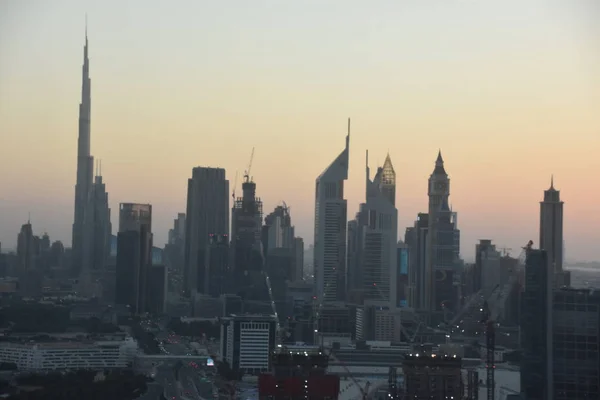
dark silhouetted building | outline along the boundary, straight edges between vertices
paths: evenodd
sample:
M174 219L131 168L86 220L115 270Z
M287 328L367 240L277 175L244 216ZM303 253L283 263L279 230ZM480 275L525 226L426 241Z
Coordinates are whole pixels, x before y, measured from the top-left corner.
M256 195L256 185L247 175L245 181L242 185L243 197L237 198L232 209L232 232L231 243L233 258L233 292L239 295L244 300L245 312L260 314L266 313L275 314L268 285L268 277L265 270L261 239L262 227L262 201Z
M406 356L402 366L405 377L405 397L408 399L429 399L434 400L461 399L463 395L462 379L461 374L461 358L454 355L439 355L426 353L422 354L415 353Z
M522 350L521 371L521 391L528 400L541 400L552 399L552 299L553 273L549 269L546 250L529 250L526 257L525 278L525 285L521 301L522 312L521 325L521 346Z
M116 304L130 306L132 313L139 314L146 312L147 277L149 269L152 265L152 233L151 229L152 215L152 206L148 204L121 203L120 207L119 232L117 238L117 246L115 300Z
M228 280L231 272L229 267L230 255L229 239L228 235L210 235L203 263L200 269L202 274L198 276L199 281L197 286L202 293L209 295L213 297L218 297L226 292L228 285Z
M79 125L77 155L77 172L75 189L74 218L72 233L72 265L77 273L81 270L85 262L85 241L91 234L85 230L92 225L86 224L86 216L90 203L93 181L93 158L91 155L91 131L90 127L91 115L91 80L89 76L88 41L86 32L84 51L84 57L82 71L82 92L81 102L79 106Z
M600 292L593 289L569 289L565 288L554 291L553 316L552 315L553 330L552 352L554 400L575 400L600 399Z
M294 279L292 280L303 280L304 274L304 242L303 238L299 237L294 237L294 242L295 264Z
M20 233L18 234L17 245L18 271L24 271L34 269L34 258L37 251L31 223L28 221L26 224L22 225Z
M440 150L436 161L434 170L429 179L428 189L429 203L427 258L425 273L425 292L423 308L432 312L439 311L442 309L442 301L446 300L446 294L436 293L438 287L446 288L451 285L452 271L449 267L454 260L449 255L448 243L439 243L441 238L448 235L439 235L440 227L440 223L447 225L446 218L440 219L438 215L441 211L445 216L448 212L448 200L450 193L450 181L444 167L444 163ZM449 242L452 238L446 238L445 242Z
M544 199L540 204L540 225L539 229L540 235L540 249L547 251L548 262L555 276L555 285L559 287L564 285L569 287L570 283L570 277L569 272L563 270L563 212L564 202L560 200L560 192L554 188L552 178L550 188L544 192Z
M146 306L145 311L156 315L164 314L166 310L167 286L168 282L167 277L167 268L163 265L152 265L148 268L147 279L147 285Z
M197 286L199 281L198 274L202 274L199 270L205 259L205 254L211 235L229 235L229 182L226 178L226 173L224 168L197 167L192 170L192 178L188 180L187 208L185 222L186 226L185 233L184 262L184 282L186 293L193 296L200 290Z
M396 307L408 307L408 299L410 295L410 289L408 272L409 260L409 248L405 243L399 242L397 246L397 250L396 265L397 269L396 278L397 280L396 284L397 288L396 291Z
M427 248L429 228L429 215L426 213L419 213L413 227L407 228L405 234L405 242L409 249L410 258L409 261L409 282L410 288L408 302L410 307L420 310L424 310L426 302L425 297L427 293L426 284L427 252Z
M111 211L109 207L108 193L106 191L106 187L100 174L100 169L98 169L92 189L91 198L91 203L88 209L88 215L90 219L92 236L91 249L89 253L90 263L90 269L96 271L105 269L108 263L111 249L111 242L112 226L110 218L111 216Z

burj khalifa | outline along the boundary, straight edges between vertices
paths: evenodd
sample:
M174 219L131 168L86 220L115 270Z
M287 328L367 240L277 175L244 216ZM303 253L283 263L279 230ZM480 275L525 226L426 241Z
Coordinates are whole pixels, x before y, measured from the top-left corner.
M90 141L91 97L91 81L89 75L88 42L87 35L87 26L86 28L84 52L84 57L82 69L82 95L81 102L79 106L79 125L77 155L77 170L75 190L74 219L72 234L72 266L75 271L81 271L85 262L84 257L84 249L86 238L86 226L85 222L86 214L93 185L93 157L91 156Z

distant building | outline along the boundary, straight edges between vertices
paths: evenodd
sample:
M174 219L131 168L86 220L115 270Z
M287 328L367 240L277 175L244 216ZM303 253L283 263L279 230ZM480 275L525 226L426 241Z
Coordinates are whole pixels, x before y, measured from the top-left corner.
M303 238L299 237L295 237L294 240L295 265L294 280L298 281L303 280L304 276L304 242Z
M409 259L409 277L410 295L408 299L408 303L410 307L420 310L424 310L427 303L425 298L428 292L427 289L426 270L427 266L427 249L429 229L429 215L426 213L419 213L413 227L407 228L405 234L405 242L409 249L410 258Z
M182 247L185 241L186 217L186 213L178 213L177 217L174 221L174 227L169 230L168 237L168 244L175 245L180 244Z
M262 200L256 196L256 184L249 176L245 176L245 180L242 185L243 196L237 198L232 209L232 226L231 249L233 260L232 291L237 294L244 300L245 312L256 314L275 314L265 271L265 261L262 246L262 228L263 206Z
M411 288L409 282L408 268L409 266L409 248L404 242L398 242L397 247L396 266L397 270L396 275L396 307L408 307L408 300L411 296Z
M397 307L397 218L397 211L390 197L391 193L395 193L395 175L389 154L385 160L384 167L379 168L375 177L371 181L367 151L366 162L366 184L365 203L361 204L356 225L356 236L353 240L358 248L353 267L354 271L351 277L358 286L353 288L361 292L363 302L373 302L385 307L392 308ZM386 173L388 177L387 192L383 191L382 178Z
M349 158L350 120L348 120L348 129L345 148L337 157L323 172L316 180L315 206L314 261L313 265L314 269L315 294L318 302L344 301L346 296L345 292L346 284L346 256L347 202L344 198L344 181L348 179Z
M225 360L234 371L239 371L245 374L252 374L256 375L262 372L268 371L270 368L271 355L275 347L276 341L276 333L277 321L275 316L263 315L235 315L228 318L224 318L221 330L221 350L220 354L224 362Z
M265 257L266 270L270 280L272 295L276 305L278 315L282 315L285 310L286 282L295 280L297 276L297 253L295 247L295 229L292 224L289 209L284 202L283 206L277 206L274 211L265 217L265 223L261 231L263 250Z
M480 285L480 289L484 289L489 293L496 285L505 283L501 281L501 256L500 252L496 250L496 246L492 244L491 240L482 239L476 246L476 268L479 274L478 280Z
M129 305L134 314L146 313L147 283L148 272L152 264L152 206L148 204L121 203L120 208L119 231L117 238L116 283L115 288L116 304Z
M147 279L147 285L146 289L147 291L145 311L157 315L163 315L166 311L166 303L168 291L167 288L168 283L167 274L167 268L163 265L152 265L148 268Z
M86 252L86 257L89 257L89 266L91 270L102 270L106 268L110 256L112 228L111 219L111 210L109 206L108 194L106 191L106 186L102 179L99 166L93 186L90 200L91 204L87 208L87 217L89 220L91 235L91 241L90 246Z
M187 207L185 221L184 274L184 282L186 294L193 296L198 290L198 277L199 269L205 257L205 252L211 235L229 235L229 182L226 178L226 172L224 168L195 167L192 172L192 178L188 180Z
M226 235L210 235L208 243L204 252L205 256L199 268L197 288L199 292L214 297L218 297L222 294L227 292L227 288L230 286L228 281L231 275L230 265L230 254L229 237Z
M450 180L445 170L441 152L439 152L434 169L429 179L428 192L429 199L427 267L425 271L425 287L428 294L426 300L429 305L426 309L435 314L433 322L445 319L448 312L454 312L457 308L459 294L460 242L460 234L457 223L457 214L449 208Z
M26 224L22 225L20 233L18 234L17 247L18 269L20 271L26 271L34 268L34 257L37 252L31 223L28 221Z
M560 200L560 192L554 188L552 178L550 188L544 192L544 198L540 205L540 226L539 230L540 234L540 249L546 250L548 257L548 262L555 276L555 286L570 286L569 272L563 270L563 248L564 244L563 235L563 212L564 202Z

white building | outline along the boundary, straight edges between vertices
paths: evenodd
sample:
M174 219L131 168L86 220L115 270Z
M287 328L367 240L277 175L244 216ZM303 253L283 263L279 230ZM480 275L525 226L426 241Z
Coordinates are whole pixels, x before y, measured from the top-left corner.
M263 315L235 315L231 317L224 319L221 329L221 359L227 362L232 369L236 371L241 371L247 374L257 374L270 369L270 355L275 347L275 343L277 328L277 321L275 316Z
M344 198L344 182L348 177L350 128L350 119L349 119L345 148L331 164L323 172L316 180L314 236L314 259L315 293L319 302L345 300L346 272L346 243L347 221L347 202Z
M15 363L19 370L51 370L125 368L132 362L137 350L137 344L131 337L124 340L89 342L64 342L28 343L0 342L0 362L8 362Z

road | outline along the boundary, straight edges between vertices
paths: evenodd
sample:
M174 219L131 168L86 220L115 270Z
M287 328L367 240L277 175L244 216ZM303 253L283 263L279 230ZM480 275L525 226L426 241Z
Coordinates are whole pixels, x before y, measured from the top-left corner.
M215 370L202 366L185 363L180 367L177 380L175 374L175 362L165 362L156 368L155 382L149 384L149 390L139 399L146 400L154 400L160 398L162 387L165 396L167 400L212 400L214 391ZM163 343L162 349L165 354L180 355L182 356L194 354L194 351L187 338L179 336L164 330L164 326L159 326L160 331L156 333L156 338ZM143 326L148 331L156 328L157 324L148 323ZM214 350L207 342L207 350Z

